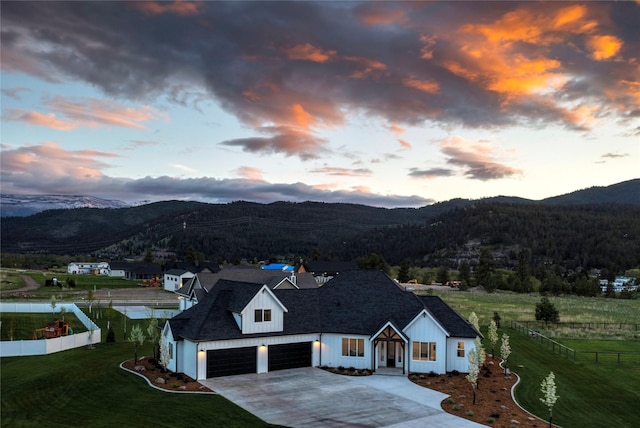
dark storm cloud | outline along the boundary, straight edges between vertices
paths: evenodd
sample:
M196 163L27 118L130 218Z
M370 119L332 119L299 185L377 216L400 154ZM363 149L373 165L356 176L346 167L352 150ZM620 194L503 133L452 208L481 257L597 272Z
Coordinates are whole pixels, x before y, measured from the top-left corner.
M561 101L573 99L573 104L595 105L600 114L622 114L638 105L638 58L640 35L637 25L640 5L629 3L589 3L582 5L565 2L546 4L515 2L481 3L452 3L204 2L192 7L169 3L131 4L124 2L2 2L2 67L52 79L68 76L91 83L113 96L135 99L154 98L164 93L176 101L193 102L204 86L214 101L250 126L298 126L305 129L340 125L350 110L361 111L393 122L417 125L426 121L481 127L521 124L560 123L579 130L589 129L589 122ZM273 152L281 151L281 138L239 140L245 149L273 143ZM310 117L301 124L293 106L299 105ZM519 19L520 32L508 29L512 15ZM549 85L558 85L554 96L541 95ZM309 150L299 152L309 158Z
M451 169L441 168L434 168L423 170L416 168L412 168L408 175L413 178L426 179L441 177L446 177L450 176L455 175L455 171Z
M102 171L109 168L108 160L120 156L113 153L90 150L68 151L53 142L38 145L15 148L7 145L0 145L0 179L3 193L58 194L76 195L81 194L99 194L105 197L133 202L143 200L190 199L216 203L223 203L239 200L267 203L282 200L298 202L315 201L352 203L383 207L417 207L426 205L434 201L419 196L385 195L375 194L365 189L333 191L300 183L272 183L259 179L218 179L207 177L189 179L164 176L155 178L149 177L138 179L111 177L104 175ZM367 170L354 170L353 174L366 175ZM143 145L156 144L153 142L134 142Z

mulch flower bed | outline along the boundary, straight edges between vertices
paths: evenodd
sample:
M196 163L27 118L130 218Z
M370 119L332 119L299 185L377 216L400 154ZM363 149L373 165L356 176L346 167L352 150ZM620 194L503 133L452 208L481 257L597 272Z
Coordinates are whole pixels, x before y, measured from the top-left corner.
M421 373L414 373L409 375L409 379L414 383L449 395L441 404L442 409L449 413L481 424L498 428L529 427L545 427L549 424L530 414L516 404L511 395L511 390L517 381L517 377L513 374L505 376L503 368L499 366L498 360L489 360L485 364L478 378L479 379L475 403L473 405L473 390L464 373L440 375Z
M213 392L213 391L190 377L181 373L174 373L169 371L165 371L155 358L142 357L136 362L132 360L128 360L122 363L123 367L135 372L138 374L147 378L151 384L158 388L173 391L204 392Z

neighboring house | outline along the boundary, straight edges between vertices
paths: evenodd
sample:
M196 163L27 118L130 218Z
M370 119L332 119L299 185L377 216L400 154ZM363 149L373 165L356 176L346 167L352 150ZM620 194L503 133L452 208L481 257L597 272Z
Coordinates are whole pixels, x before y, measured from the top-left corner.
M180 309L184 310L193 306L209 292L218 281L222 279L243 282L266 285L271 289L298 289L317 288L317 284L311 274L296 274L292 272L288 272L275 270L264 270L249 266L231 266L223 269L215 273L209 273L205 272L196 274L192 279L188 281L180 288L176 292L180 297Z
M321 285L332 279L335 276L342 272L357 270L359 270L359 266L354 262L348 262L340 261L336 262L328 261L312 261L303 263L298 267L297 272L302 273L311 273L314 277L317 283Z
M171 269L164 272L163 288L167 291L175 291L184 286L187 281L195 276L195 274L187 270L183 269Z
M340 274L320 288L300 289L273 289L266 285L220 279L206 292L200 296L198 304L167 321L163 327L162 338L168 345L170 352L169 369L199 379L246 373L263 373L276 370L310 366L339 366L375 370L381 367L394 367L403 372L468 372L468 353L474 346L474 339L481 335L471 324L436 296L419 296L401 289L390 277L379 271L349 271Z
M68 274L81 274L104 275L108 275L109 269L109 263L105 262L71 262L68 266Z
M111 277L125 278L126 272L132 263L132 262L117 261L109 263L109 267L108 276Z
M199 273L215 273L220 271L220 267L216 264L204 263L199 263L197 266L192 264L181 262L173 262L165 264L165 271L163 277L163 288L167 291L177 292L182 287L186 285L187 281Z
M604 279L599 282L601 290L604 294L610 288L615 292L621 292L625 290L630 291L636 291L638 287L634 283L634 278L621 276L617 276L614 281L610 283Z
M141 262L139 263L132 263L126 268L125 273L125 279L130 280L140 281L145 280L151 280L159 282L162 277L162 270L159 264L153 263L147 263Z

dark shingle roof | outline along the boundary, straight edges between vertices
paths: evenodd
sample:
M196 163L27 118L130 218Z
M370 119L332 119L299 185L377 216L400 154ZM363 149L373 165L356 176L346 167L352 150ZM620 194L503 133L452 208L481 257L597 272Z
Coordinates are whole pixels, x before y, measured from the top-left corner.
M469 337L474 338L478 336L482 337L482 334L476 330L474 326L465 319L457 312L443 301L439 296L418 296L427 309L449 334L450 336L457 337Z
M423 307L414 294L400 289L393 280L381 271L371 271L362 270L344 272L334 278L319 289L323 332L363 334L372 334L390 319L396 325L404 327L416 316Z
M332 275L338 273L355 270L359 270L359 267L357 263L349 261L310 261L303 264L306 271L318 274L326 273Z
M423 310L428 310L450 335L456 337L475 337L480 334L462 317L437 296L417 296L398 287L395 281L382 272L361 270L342 273L321 288L272 290L274 294L288 310L284 317L284 331L243 335L231 312L240 312L263 286L258 283L232 281L223 279L216 282L207 293L200 289L195 291L200 295L198 304L169 320L174 336L197 341L233 339L238 338L326 332L371 335L377 332L385 323L390 322L401 330Z

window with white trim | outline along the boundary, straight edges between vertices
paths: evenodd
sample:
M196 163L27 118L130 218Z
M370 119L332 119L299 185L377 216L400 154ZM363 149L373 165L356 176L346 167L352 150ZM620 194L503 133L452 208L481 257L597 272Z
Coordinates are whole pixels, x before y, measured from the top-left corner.
M364 339L360 338L354 338L342 337L342 356L355 357L364 357L364 351L365 353L364 344Z
M465 357L465 355L464 342L457 342L457 356L460 357Z
M270 322L271 320L271 309L255 309L254 314L254 321L257 322Z
M412 359L420 361L436 361L436 342L413 342L413 346Z

